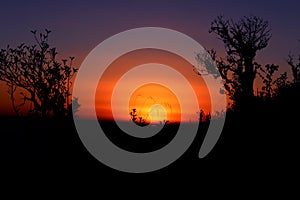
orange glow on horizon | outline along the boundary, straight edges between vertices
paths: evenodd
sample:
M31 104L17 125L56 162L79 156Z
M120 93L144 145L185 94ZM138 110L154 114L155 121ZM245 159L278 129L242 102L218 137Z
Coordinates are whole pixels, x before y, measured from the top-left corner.
M197 121L198 119L196 112L202 109L209 113L211 108L210 101L210 97L205 83L201 76L197 75L193 70L193 66L187 61L175 54L161 50L153 49L143 49L130 52L116 59L106 70L100 79L97 89L95 98L96 112L98 119L103 120L110 120L129 121L131 118L130 113L134 107L139 115L144 119L150 121L150 118L158 118L153 121L163 120L163 114L156 115L152 112L163 113L161 109L157 107L153 110L150 109L154 104L161 105L166 113L167 119L165 119L173 122L180 121L181 114L188 114L189 118L189 121ZM196 110L191 108L195 106L190 106L189 110L182 110L181 113L180 101L171 89L169 89L167 85L164 86L155 84L137 85L136 84L137 80L141 80L147 77L147 73L140 75L121 84L121 89L129 86L136 85L136 88L131 94L125 93L126 92L119 94L119 98L127 97L130 103L126 106L122 106L115 108L123 111L124 114L113 117L111 101L112 96L117 83L124 74L133 68L148 63L159 63L170 67L180 73L189 83L196 96L199 103ZM172 85L172 87L176 87L180 91L184 91L186 90L185 86L171 75L166 76L157 71L157 77L164 80L168 80ZM188 102L192 97L186 95L184 101Z

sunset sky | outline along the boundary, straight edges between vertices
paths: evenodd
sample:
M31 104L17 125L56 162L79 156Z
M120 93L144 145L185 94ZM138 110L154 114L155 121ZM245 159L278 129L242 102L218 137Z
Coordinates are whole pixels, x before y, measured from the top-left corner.
M299 54L300 48L300 22L300 4L298 0L273 1L269 0L263 1L254 0L250 1L223 1L219 0L211 1L201 1L197 0L183 1L172 0L158 1L154 0L148 1L116 1L112 0L102 1L36 1L31 0L25 1L1 1L0 12L0 22L1 26L0 39L0 48L5 48L7 44L14 46L24 42L33 44L33 38L29 30L43 31L45 27L52 30L50 41L52 45L56 47L61 57L75 56L75 64L78 68L89 52L102 41L115 34L132 28L152 26L170 28L181 32L193 38L206 48L215 48L220 56L225 54L222 42L217 39L215 35L209 34L208 30L213 19L221 14L228 18L238 18L246 15L256 15L269 21L272 32L272 37L267 48L258 53L257 60L262 64L271 63L278 64L282 67L281 71L289 71L285 60L290 51L295 55ZM114 64L124 68L145 63L145 59L152 59L143 52L136 52L118 59ZM5 86L0 82L0 115L8 114L12 112ZM156 58L176 68L176 65L183 64L173 59L165 59L169 56L160 51ZM97 104L102 109L107 109L104 94L102 100L97 94L96 101L104 101ZM209 107L206 98L197 96L200 103ZM111 70L116 78L121 75L122 70ZM109 86L105 91L100 91L109 93L114 81L110 79ZM176 102L172 96L172 106L174 110L178 109ZM205 95L205 89L193 88L202 91L198 95ZM191 84L195 87L202 87L202 84ZM130 111L132 105L125 108ZM104 112L105 117L110 114Z
M156 104L162 105L165 110L168 117L162 120L180 121L181 114L186 114L185 120L190 121L194 121L198 120L196 112L202 109L210 113L210 98L204 80L192 70L194 68L187 61L176 55L162 50L146 49L144 50L137 50L126 54L113 62L108 68L102 77L98 85L95 101L98 117L105 119L112 119L111 106L111 99L115 99L112 103L116 112L117 119L126 121L130 119L129 113L133 108L137 109L137 114L147 120L149 120L149 109ZM199 104L195 106L192 103L193 96L189 93L188 88L178 75L172 73L172 69L180 72L189 82L197 99ZM182 101L178 96L178 91L182 93L189 106L188 109L181 113L181 107ZM141 68L130 74L129 68L133 70L138 66L141 66ZM161 66L156 64L161 64L171 68L163 70ZM150 83L139 85L139 81L145 81ZM163 80L166 86L158 83ZM134 90L125 90L133 86ZM147 64L144 69L142 64ZM160 112L154 109L153 112ZM158 115L157 118L164 118ZM113 96L113 89L115 92Z

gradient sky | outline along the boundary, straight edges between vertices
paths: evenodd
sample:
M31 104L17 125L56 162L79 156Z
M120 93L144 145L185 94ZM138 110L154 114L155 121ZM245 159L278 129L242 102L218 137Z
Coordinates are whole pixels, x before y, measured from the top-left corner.
M298 41L300 38L300 2L296 0L281 0L273 1L269 0L261 1L257 0L247 1L236 0L226 1L217 0L213 1L190 0L146 1L129 1L123 0L117 1L113 0L101 1L78 1L74 0L66 1L41 1L35 0L22 1L9 0L1 1L0 12L0 23L1 27L0 36L0 48L4 48L8 44L14 46L23 42L32 43L33 39L30 30L36 30L41 31L47 28L53 31L50 41L52 45L56 46L60 55L67 57L71 55L76 57L75 65L79 66L85 57L94 47L107 38L122 31L133 28L149 26L154 26L170 28L184 33L197 40L200 44L209 49L214 48L218 50L219 54L223 54L223 45L213 34L209 34L208 31L211 21L217 16L221 14L227 17L236 19L245 15L256 15L269 21L273 36L267 48L258 54L258 61L263 64L270 63L280 64L282 67L282 71L288 71L285 61L290 51L297 55L300 50L300 45ZM10 108L3 106L4 102L6 90L2 83L0 85L0 113L5 113Z
M180 121L180 114L185 114L183 118L186 122L191 121L197 121L198 119L196 112L202 109L207 113L210 112L211 104L208 90L203 79L192 70L193 68L191 64L177 55L162 50L146 49L130 52L116 59L106 70L99 82L95 99L97 114L100 119L113 119L111 110L112 106L117 112L115 119L122 120L128 120L130 110L136 108L140 117L147 118L146 111L154 104L158 104L163 105L169 115L167 119L174 121ZM146 83L155 83L160 84L162 79L168 88L157 87L153 87L153 84L147 85L137 85L137 82L147 80ZM164 66L158 66L159 71L153 69L157 63L171 68L167 71L161 68ZM191 88L188 87L183 80L177 75L180 74L189 82ZM197 99L199 104L193 105L193 97L190 88ZM189 106L181 113L180 106L184 103ZM141 70L130 73L130 70L134 70L136 66L141 66ZM90 115L82 110L84 116L88 117ZM148 67L143 68L142 64L149 64ZM180 92L184 99L179 99ZM134 90L128 89L133 86ZM112 100L114 106L110 105ZM174 75L174 71L179 73Z

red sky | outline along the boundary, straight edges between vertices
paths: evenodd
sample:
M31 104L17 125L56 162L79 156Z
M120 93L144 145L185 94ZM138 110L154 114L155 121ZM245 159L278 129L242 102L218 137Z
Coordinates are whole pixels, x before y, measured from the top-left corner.
M181 73L189 82L198 100L199 104L196 110L194 105L192 105L186 110L181 111L178 97L168 88L175 88L179 91L185 92L186 86L181 82L170 74L166 76L160 72L154 73L161 80L167 81L173 85L164 87L155 84L141 85L137 85L136 84L139 80L144 79L149 76L149 73L139 74L139 76L128 79L118 86L120 87L118 90L120 94L116 94L116 104L117 110L120 110L120 114L116 116L117 120L130 120L129 110L135 108L141 112L143 117L147 115L146 111L154 104L162 104L169 116L167 120L180 121L180 114L185 114L189 116L186 119L194 121L198 119L196 113L200 108L210 112L210 98L205 84L203 80L200 76L193 72L193 67L187 61L176 55L162 50L146 49L144 50L139 50L128 53L120 57L109 66L103 75L98 85L95 101L97 113L98 117L102 119L113 119L111 109L111 100L114 88L121 77L132 68L147 63L159 63L173 68ZM130 85L136 85L136 86L136 90L129 95L125 91ZM126 106L118 107L121 104L120 99L123 99L128 98L129 102ZM193 97L185 96L187 100L191 99ZM148 101L149 98L153 99Z

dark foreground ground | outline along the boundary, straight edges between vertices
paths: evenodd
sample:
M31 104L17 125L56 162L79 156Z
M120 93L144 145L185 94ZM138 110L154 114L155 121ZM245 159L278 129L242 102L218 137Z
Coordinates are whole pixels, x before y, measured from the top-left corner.
M141 174L132 174L116 171L104 165L95 159L85 148L78 136L72 119L54 119L48 120L28 118L1 117L1 124L0 157L2 167L6 168L5 173L28 173L27 170L42 174L68 174L74 177L83 176L98 178L102 180L107 180L122 178L139 181L155 180L159 177L164 179L175 178L183 178L194 181L207 180L233 180L244 181L249 179L258 181L264 179L268 180L282 178L295 177L298 172L299 148L299 140L297 139L299 122L296 118L280 118L271 120L257 117L233 116L229 114L226 120L225 126L221 136L214 149L203 159L198 159L198 153L208 124L202 124L194 142L184 155L172 164L165 168L151 173ZM162 130L167 137L162 136L144 143L138 140L124 139L124 136L117 136L118 130L112 122L101 122L102 127L113 135L110 139L123 148L138 152L145 152L153 147L158 149L172 139L172 132L176 134L177 126L171 125Z

